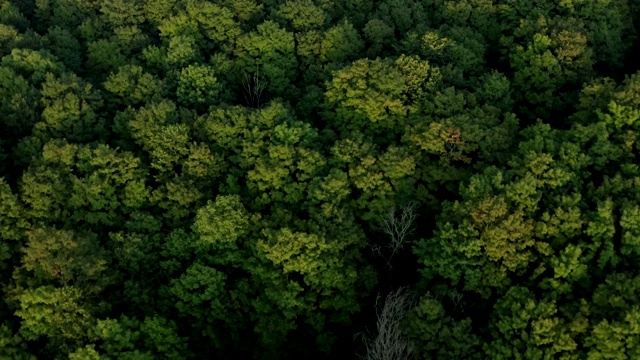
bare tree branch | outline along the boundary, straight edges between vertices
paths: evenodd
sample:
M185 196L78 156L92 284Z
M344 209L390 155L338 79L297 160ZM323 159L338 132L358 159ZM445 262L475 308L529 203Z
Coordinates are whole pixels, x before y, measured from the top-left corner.
M388 257L386 257L388 266L391 267L391 260L396 253L403 248L409 235L415 230L413 224L417 216L416 214L417 202L410 202L410 203L400 208L399 210L394 207L390 209L387 213L382 215L381 218L380 230L389 237L389 241L386 246L389 251Z
M413 303L412 298L404 288L401 288L387 295L381 310L378 307L379 297L376 303L377 323L377 335L375 338L371 337L365 337L365 344L367 353L363 358L366 360L407 360L411 358L411 345L408 339L404 334L401 327L402 322Z
M252 107L259 108L261 103L263 93L268 83L259 73L259 66L258 66L255 74L251 75L246 72L244 74L244 78L242 84L243 86L245 99L248 105Z

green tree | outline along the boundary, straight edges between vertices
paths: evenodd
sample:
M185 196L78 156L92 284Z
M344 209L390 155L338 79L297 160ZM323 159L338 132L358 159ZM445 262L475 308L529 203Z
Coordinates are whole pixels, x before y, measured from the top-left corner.
M135 1L111 0L107 0L100 3L100 11L105 18L106 22L115 28L122 26L136 25L141 23L145 20L142 9L141 2Z
M48 74L41 90L42 97L41 101L44 107L42 114L42 120L34 125L34 134L44 141L53 138L65 138L70 141L87 142L106 135L106 124L99 114L103 103L101 97L98 92L94 91L92 85L83 81L75 75L63 75L57 78L51 74Z
M207 1L193 0L189 0L186 8L189 18L195 20L202 35L208 40L212 42L225 52L230 53L234 42L238 39L242 32L239 25L233 15L233 12L226 6L221 6Z
M636 297L638 290L639 278L622 272L608 275L603 283L598 286L593 295L592 322L592 328L585 340L589 358L598 359L626 359L636 357L639 350L638 345L639 335L637 330L638 308Z
M22 250L25 254L22 258L23 269L32 273L34 278L40 282L57 284L63 286L77 286L85 291L95 293L101 290L105 285L100 273L106 270L108 262L106 255L98 244L95 234L75 234L70 231L40 228L27 233L27 240L25 246Z
M166 66L170 69L179 69L187 66L191 63L200 61L202 57L195 38L188 36L180 35L171 38L168 44L166 56Z
M11 69L26 79L35 87L39 87L46 79L48 73L59 75L63 72L64 66L50 53L44 50L38 51L27 49L12 49L11 54L3 57L0 63L3 66Z
M165 20L173 15L176 8L178 8L178 0L164 0L160 1L154 0L144 0L142 6L144 16L146 20L155 25L161 24Z
M82 223L97 227L118 224L124 219L124 215L142 206L147 200L149 192L145 184L145 177L139 160L130 153L116 151L103 144L96 147L72 145L61 141L52 141L44 146L41 156L34 163L30 170L24 173L21 183L21 199L28 209L25 215L29 218L40 221L58 221L69 225Z
M368 55L372 57L380 55L382 50L393 44L395 39L394 27L386 23L382 20L376 18L367 22L363 29L365 39L369 45L367 52Z
M46 38L49 44L48 48L65 66L67 68L77 73L80 71L82 63L82 48L80 43L71 31L61 27L54 26L48 30Z
M182 70L179 77L176 95L179 104L192 108L202 110L217 103L224 88L224 84L218 81L215 71L212 67L204 65L190 65Z
M283 22L291 27L295 31L302 31L320 28L324 25L326 19L326 15L322 9L314 4L312 0L295 0L293 1L288 1L280 5L277 11L277 16L282 18Z
M92 75L99 79L103 79L106 75L122 66L126 63L126 59L119 45L115 41L104 39L102 39L88 43L87 61L86 65Z
M85 20L96 16L99 8L99 4L90 1L82 0L60 0L44 1L40 0L35 2L34 17L39 28L48 28L56 25L71 31L75 29L82 24Z
M267 90L281 96L290 94L294 91L292 87L292 82L297 76L297 61L295 55L295 45L293 33L287 31L281 28L273 21L267 21L257 26L256 30L238 37L235 54L238 58L236 63L238 67L236 71L240 80L240 75L244 72L252 74L260 73L268 81Z
M167 359L175 360L188 358L189 354L186 348L186 339L178 336L175 323L159 316L147 317L141 320L123 315L118 320L112 319L98 320L95 326L95 332L98 343L97 347L101 350L100 359L121 359L134 360ZM95 349L96 345L87 345L93 350L83 350L88 353L99 354Z
M379 135L386 134L392 137L394 130L401 129L404 119L412 109L403 103L402 94L404 86L404 77L399 69L391 62L380 59L373 60L363 59L356 61L350 66L334 74L333 80L327 84L326 99L327 112L325 116L331 119L333 125L344 135L354 132L358 132L369 135Z
M95 320L82 302L83 295L81 290L73 286L56 288L52 286L43 286L26 290L17 298L19 305L16 315L22 319L20 333L25 339L35 340L42 336L53 338L59 337L78 342L83 341Z
M20 8L8 1L3 1L0 5L0 23L15 27L17 29L20 31L24 31L29 27L29 23L26 17L21 13Z
M493 320L490 325L495 339L484 346L486 355L493 358L543 358L552 356L577 357L578 344L575 340L585 331L588 325L588 320L583 316L577 316L570 322L559 316L555 302L546 300L537 301L532 293L524 287L513 287L496 304Z
M419 359L429 359L433 358L444 359L457 359L461 358L478 359L483 357L480 351L481 338L472 332L471 322L469 318L458 320L447 313L442 303L445 299L439 299L428 292L411 311L407 316L406 327L413 346L413 355ZM455 305L454 311L458 312L463 306L460 294L451 291L448 296Z
M162 101L167 91L165 82L160 79L156 76L145 72L141 66L133 65L126 65L119 68L117 72L113 73L109 76L104 84L105 89L113 95L112 101L119 105L129 106L142 105L149 103Z
M34 360L37 358L30 354L27 347L28 346L19 334L14 334L10 327L6 324L0 325L0 356L18 360Z
M22 206L16 195L13 194L11 189L4 179L0 178L0 239L3 239L0 243L0 271L3 273L10 269L11 264L15 258L21 244L17 242L23 238L23 232L28 228L29 224L24 217Z
M21 138L27 135L31 132L33 126L39 119L40 106L37 105L40 95L37 89L25 78L17 73L9 67L2 66L0 69L0 98L2 99L0 103L0 111L2 115L2 120L0 120L0 129L2 133L8 135L3 140L4 146L9 149Z
M336 67L345 65L345 63L356 59L364 46L362 41L358 32L351 23L347 21L343 21L328 29L324 34L321 44L320 59L324 61L336 63L334 66Z

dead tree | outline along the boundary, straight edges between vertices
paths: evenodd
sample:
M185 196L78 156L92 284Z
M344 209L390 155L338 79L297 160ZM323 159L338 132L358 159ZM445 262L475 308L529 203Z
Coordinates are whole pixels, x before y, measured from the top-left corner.
M410 360L412 348L409 340L404 333L401 326L404 319L407 313L411 308L413 303L412 299L408 292L403 287L396 291L392 292L386 296L382 309L379 308L376 301L377 325L377 335L374 337L365 337L366 354L362 359L369 360Z
M261 104L262 98L263 93L268 83L259 73L259 67L257 67L256 73L252 74L244 73L244 78L242 83L244 91L245 99L249 107L259 108Z
M372 246L373 250L387 259L387 266L391 268L391 260L395 254L403 248L407 241L409 236L414 230L414 222L417 217L416 211L417 203L412 202L398 209L393 207L388 211L381 215L379 230L389 238L385 241L386 255L383 252L383 247L379 246Z

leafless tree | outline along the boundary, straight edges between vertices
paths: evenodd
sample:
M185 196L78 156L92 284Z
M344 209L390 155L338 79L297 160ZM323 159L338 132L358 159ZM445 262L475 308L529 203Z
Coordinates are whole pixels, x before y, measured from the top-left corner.
M381 310L378 306L378 301L376 302L377 324L377 335L374 337L365 337L366 354L362 359L369 360L410 360L412 348L408 339L402 331L401 324L405 317L407 312L411 309L413 302L412 298L406 289L401 288L396 291L392 292L386 296Z
M245 98L248 105L252 107L259 108L261 103L263 93L268 83L259 73L259 67L258 67L255 74L250 75L246 71L244 74L243 85Z
M386 243L386 247L389 253L386 257L387 265L391 268L391 260L394 255L403 248L409 235L414 231L414 222L417 217L416 213L417 203L411 202L399 209L393 207L385 213L381 215L380 230L388 236L388 242ZM372 249L382 255L382 248L376 245L372 245Z
M464 293L459 292L456 288L442 288L434 291L434 298L444 304L445 302L450 303L453 307L449 312L450 315L454 317L462 315L467 309L468 303L464 296Z

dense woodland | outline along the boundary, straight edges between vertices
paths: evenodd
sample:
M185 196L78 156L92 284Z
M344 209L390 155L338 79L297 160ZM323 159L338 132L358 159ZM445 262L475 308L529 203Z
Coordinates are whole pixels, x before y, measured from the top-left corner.
M640 45L640 2L631 0L0 0L0 359L141 360L164 359L565 359L640 359Z

